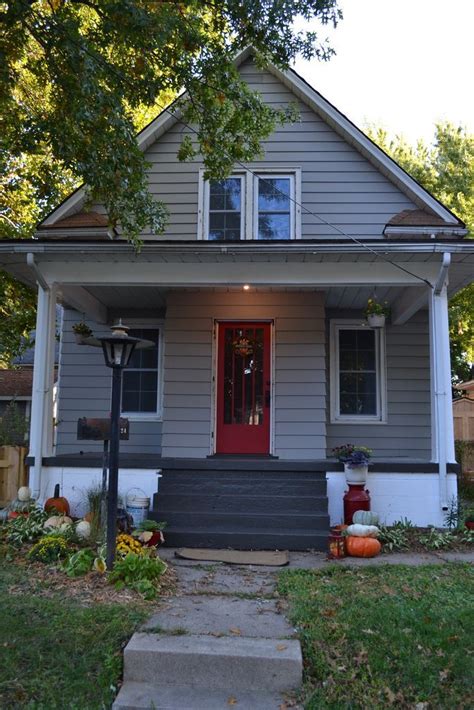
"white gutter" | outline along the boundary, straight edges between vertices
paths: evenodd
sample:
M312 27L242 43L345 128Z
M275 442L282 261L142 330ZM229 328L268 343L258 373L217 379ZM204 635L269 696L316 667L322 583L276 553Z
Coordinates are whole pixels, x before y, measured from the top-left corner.
M439 488L440 506L443 511L448 509L447 471L448 458L454 460L454 443L452 409L451 378L451 369L449 339L448 306L447 292L449 267L451 263L451 257L450 253L444 253L442 263L438 277L433 287L432 302L432 309L434 348L434 391L435 401L437 453L439 472Z

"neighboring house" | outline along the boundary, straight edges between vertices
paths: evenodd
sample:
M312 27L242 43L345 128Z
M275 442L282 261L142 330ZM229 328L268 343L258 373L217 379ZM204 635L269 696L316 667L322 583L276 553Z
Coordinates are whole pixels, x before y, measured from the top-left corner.
M280 106L297 100L302 120L277 129L264 144L265 156L221 182L206 183L199 160L180 164L175 155L186 128L165 112L140 133L139 141L150 163L150 190L170 207L170 222L162 237L146 234L140 255L109 227L100 204L85 212L85 190L79 189L40 224L34 242L0 242L3 267L27 284L38 283L39 303L30 453L32 486L44 494L61 481L64 494L75 500L101 468L101 444L76 440L77 418L109 414L111 377L99 349L75 344L71 326L84 315L97 336L103 335L118 317L156 346L135 356L123 383L123 414L130 419L130 440L121 444L121 490L137 486L150 495L156 490L156 470L163 469L163 495L157 502L160 511L180 532L171 541L256 546L322 546L322 537L311 537L313 511L320 505L320 529L327 536L327 504L331 521L340 523L345 482L342 466L331 458L332 447L348 442L371 446L375 452L369 483L373 507L389 522L404 516L419 524L442 524L446 506L456 490L448 331L448 297L473 279L474 243L462 242L466 231L462 222L406 173L333 106L293 71L282 72L271 66L260 72L247 50L236 60L243 77L269 102ZM51 400L55 300L65 306L60 353L57 445L53 451ZM366 303L373 294L391 305L391 316L384 329L369 328L362 314ZM224 535L206 535L208 525Z

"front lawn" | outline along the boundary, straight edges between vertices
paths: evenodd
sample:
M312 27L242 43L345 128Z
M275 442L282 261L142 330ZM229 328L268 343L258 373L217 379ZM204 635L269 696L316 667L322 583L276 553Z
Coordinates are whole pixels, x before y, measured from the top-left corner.
M29 708L37 710L92 710L110 707L122 671L122 649L137 626L148 614L144 603L139 600L126 603L104 603L66 594L64 588L60 592L37 576L33 588L30 565L11 563L2 558L0 570L1 611L0 616L0 708L5 709Z
M472 604L473 570L469 564L450 564L442 566L407 567L403 566L368 567L357 569L332 566L322 571L290 570L280 573L278 592L288 599L288 615L298 629L303 649L305 673L304 700L306 710L398 707L425 710L472 707L474 617Z

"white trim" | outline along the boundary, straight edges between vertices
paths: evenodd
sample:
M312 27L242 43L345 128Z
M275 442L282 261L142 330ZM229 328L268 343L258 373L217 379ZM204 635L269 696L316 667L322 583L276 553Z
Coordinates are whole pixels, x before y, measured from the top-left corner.
M127 320L127 324L130 324L131 330L136 329L158 330L158 357L157 372L158 376L157 389L157 410L154 412L133 412L121 411L121 416L128 418L131 421L138 421L163 422L163 416L164 364L164 319L157 320L149 319L132 318Z
M370 329L375 332L376 364L377 402L377 415L341 415L339 409L339 340L338 335L340 330L366 330L371 328L366 324L354 319L331 319L330 325L330 424L349 424L353 425L376 424L387 424L387 383L386 360L385 328Z
M267 176L286 178L290 179L290 238L286 241L290 242L301 238L301 167L276 166L268 167L255 167L249 166L248 170L235 170L228 176L241 178L241 232L240 243L251 240L263 243L258 238L258 186L259 178ZM226 246L227 248L239 242L212 240L208 239L209 225L210 181L204 179L204 168L200 168L198 179L198 203L197 236L198 240Z

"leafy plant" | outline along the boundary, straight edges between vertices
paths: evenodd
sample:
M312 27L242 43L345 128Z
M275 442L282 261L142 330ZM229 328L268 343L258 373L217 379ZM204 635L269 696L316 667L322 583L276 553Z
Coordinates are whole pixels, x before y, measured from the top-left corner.
M15 401L11 401L7 406L0 419L0 446L25 446L27 441L29 428L27 419L21 412Z
M72 329L75 334L84 336L85 337L89 337L93 335L93 332L91 328L83 321L73 324Z
M414 529L415 527L414 523L405 516L399 520L395 521L392 526L393 527L408 530Z
M145 599L149 600L155 598L158 590L158 580L163 575L167 568L166 562L157 557L153 557L146 555L138 555L133 553L129 553L123 558L117 560L112 571L109 576L109 581L115 585L116 589L128 587L143 595Z
M405 550L409 548L407 533L407 528L400 526L391 526L393 527L380 526L380 532L378 538L382 545L382 549L386 551L396 551Z
M382 303L377 302L374 298L369 298L366 305L365 314L366 318L370 315L382 315L388 317L390 312L390 308L387 300Z
M62 568L68 577L77 577L88 573L93 567L95 555L91 548L84 548L72 554L64 563Z
M45 563L51 563L57 561L62 557L65 557L70 549L70 546L64 537L57 535L46 535L33 546L28 554L28 557L33 560Z
M154 520L146 519L139 523L136 529L137 532L154 532L161 531L165 529L167 524L166 522L158 522Z
M448 510L446 512L444 518L445 525L450 529L462 527L464 520L466 512L465 507L463 503L460 498L452 497L449 502Z
M428 533L419 537L419 543L428 549L433 550L443 549L450 546L455 541L455 537L451 531L441 531L431 527Z
M6 538L9 543L17 547L21 546L27 542L31 542L42 536L44 532L43 527L45 522L50 515L38 507L34 507L27 515L21 515L7 522L7 527Z
M332 452L335 457L341 462L348 465L350 467L367 465L374 451L368 447L351 444L346 444L341 446L333 448Z

